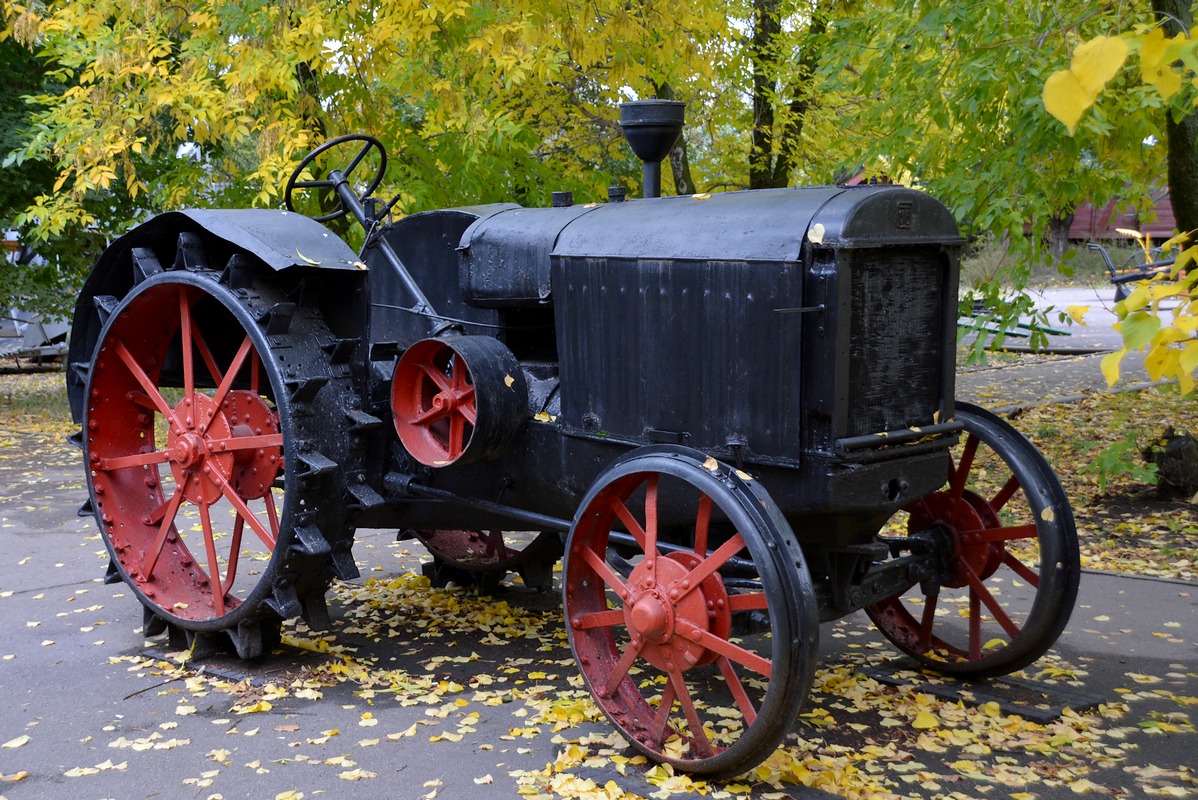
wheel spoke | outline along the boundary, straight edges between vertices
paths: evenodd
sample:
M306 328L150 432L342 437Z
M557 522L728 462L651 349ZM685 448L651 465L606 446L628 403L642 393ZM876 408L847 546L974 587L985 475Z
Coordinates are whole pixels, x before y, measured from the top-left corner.
M688 620L676 620L677 629L683 631L683 636L716 653L743 665L767 678L771 677L772 669L771 661L745 649L740 646L700 628Z
M979 596L975 586L971 586L969 594L968 643L968 657L972 660L980 660L982 653L982 617Z
M503 531L499 529L488 531L485 542L485 554L499 560L506 560L509 556L509 552L504 539Z
M919 647L924 653L932 648L932 638L935 619L935 613L939 598L939 593L933 593L925 596L924 607L919 626L919 634L918 641Z
M191 474L187 473L182 484L177 485L174 492L165 507L159 529L154 541L142 564L141 573L148 581L151 577L159 557L167 539L187 487L191 479Z
M359 164L364 159L371 149L372 145L368 142L362 147L342 173L343 177L347 178L350 174Z
M574 618L573 627L579 630L583 630L620 625L625 625L625 612L621 609L610 609L605 611L580 614Z
M734 665L728 658L721 656L718 660L719 667L727 685L734 698L737 705L745 719L745 725L750 726L755 724L757 712L736 672Z
M152 402L154 409L162 413L172 427L178 430L184 430L175 414L173 409L159 391L152 380L148 377L133 355L121 341L117 340L113 344L119 357L125 364L134 378L142 387L146 393L146 397Z
M224 403L229 392L248 355L252 350L252 342L248 334L238 349L212 399L216 408L220 408ZM202 434L206 432L210 419L198 430Z
M1032 523L1022 525L990 528L971 531L964 531L960 533L961 539L971 544L976 543L993 543L1017 540L1037 538L1038 533L1037 526Z
M417 415L409 420L410 424L426 427L439 420L448 417L452 412L449 404L444 404L440 406L435 405Z
M646 533L622 500L613 494L608 497L608 505L624 525L641 547L643 552L648 552L646 548Z
M679 582L674 585L687 584L685 589L680 596L684 596L697 588L710 576L737 553L745 547L744 539L739 532L724 543L692 570Z
M477 412L474 400L474 391L472 388L467 392L465 392L458 396L456 410L470 425L477 425Z
M1040 584L1040 575L1020 560L1012 553L1008 551L1004 551L1003 556L1003 563L1004 563L1032 586L1038 588Z
M731 612L739 612L755 610L768 610L768 604L767 596L763 593L754 593L752 594L732 594L728 596L728 607Z
M461 414L452 414L449 419L450 428L448 442L447 441L448 460L453 461L460 457L463 451L466 438L465 428L466 422Z
M269 550L273 551L276 543L274 536L265 528L248 507L245 502L219 471L214 470L210 477L220 488L223 494L230 502L239 514L243 517Z
M700 495L696 518L694 544L694 552L702 557L707 557L708 535L713 501L709 495L704 493Z
M223 595L223 586L220 576L220 567L215 545L215 540L212 528L208 504L202 502L198 504L206 550L209 564L208 578L212 596L213 605L217 615L223 615L225 611Z
M223 374L203 336L198 326L195 325L193 320L192 329L192 337L196 349L199 353L214 383L219 385L223 378Z
M208 441L209 449L215 452L232 452L244 450L275 448L281 448L283 444L283 437L280 433L236 437L235 436L223 439L212 439Z
M670 683L674 685L678 701L682 706L689 725L692 740L702 757L710 757L716 754L703 727L692 698L686 686L684 677L681 672L672 670L668 674Z
M656 581L657 536L658 532L658 491L659 483L658 474L652 473L646 483L645 510L645 536L642 544L646 558L647 573L650 579Z
M260 395L260 377L261 361L256 349L251 352L250 359L250 391L256 395Z
M192 338L192 322L187 287L180 285L178 294L181 343L181 348L183 363L184 397L189 401L195 390L194 371L194 356Z
M957 500L961 498L970 473L980 440L977 436L970 434L967 438L963 451L954 471L950 465L950 483L949 494L952 499Z
M627 589L619 577L601 557L592 549L588 547L582 547L580 552L584 560L609 588L615 592L619 597L624 598L627 593Z
M991 508L996 512L1002 509L1011 498L1021 487L1020 481L1017 476L1012 475L990 503Z
M601 697L612 697L639 655L643 645L643 639L635 638L630 642L619 660L613 668L606 681L599 691Z
M437 387L441 392L452 392L453 388L451 383L442 370L438 369L435 364L425 361L421 361L418 366L424 373Z
M221 585L222 594L227 594L231 591L235 580L244 525L244 518L239 514L236 518L231 539L225 580Z
M997 600L973 570L967 565L962 565L971 589L971 601L975 597L981 601L1013 640L1021 630L1010 618ZM975 619L980 620L980 609L975 614L971 606L971 626Z
M667 680L662 692L660 703L652 722L650 732L653 737L652 741L659 750L667 739L667 728L677 733L676 729L669 725L670 716L676 697L676 693L673 683Z
M270 524L273 540L277 541L280 529L280 521L272 491L268 489L264 497L268 520Z
M131 467L137 467L165 463L169 460L169 454L165 451L152 451L152 452L105 458L100 459L96 468L102 471L111 471Z

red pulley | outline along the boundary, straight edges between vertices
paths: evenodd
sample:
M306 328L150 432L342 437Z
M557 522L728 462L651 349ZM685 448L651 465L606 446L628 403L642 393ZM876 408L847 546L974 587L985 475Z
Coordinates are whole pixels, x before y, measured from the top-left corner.
M391 405L396 431L408 454L424 465L438 467L495 459L512 449L529 417L527 385L522 368L513 353L503 343L491 337L475 335L425 339L415 343L400 355L392 378Z

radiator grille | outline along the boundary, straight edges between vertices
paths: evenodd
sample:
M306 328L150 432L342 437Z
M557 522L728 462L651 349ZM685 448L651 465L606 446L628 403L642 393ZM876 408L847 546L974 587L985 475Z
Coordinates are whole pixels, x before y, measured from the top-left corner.
M848 435L862 435L933 424L935 411L940 407L943 355L955 339L946 336L944 305L947 280L945 257L937 250L906 248L887 248L849 253L851 292L851 315L849 353L849 396Z

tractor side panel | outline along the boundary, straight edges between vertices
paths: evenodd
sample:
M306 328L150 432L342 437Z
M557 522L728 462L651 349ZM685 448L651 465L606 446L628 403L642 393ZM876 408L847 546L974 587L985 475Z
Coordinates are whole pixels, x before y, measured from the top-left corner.
M800 323L796 315L780 313L776 309L800 306L801 275L798 263L561 257L554 264L555 301L561 357L562 417L566 429L585 436L611 436L632 441L682 444L732 457L799 458Z

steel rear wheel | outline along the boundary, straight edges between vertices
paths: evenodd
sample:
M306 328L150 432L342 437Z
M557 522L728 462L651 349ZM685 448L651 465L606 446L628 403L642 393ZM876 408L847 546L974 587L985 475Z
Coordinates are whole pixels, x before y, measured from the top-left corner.
M714 777L731 777L752 768L773 753L794 721L814 674L818 626L813 589L795 537L760 485L724 465L683 448L655 447L636 451L605 470L583 501L570 533L564 569L563 597L569 643L596 703L634 747L651 758ZM637 545L613 542L612 530L630 533Z
M938 576L866 609L879 630L904 653L941 672L977 678L1006 674L1032 663L1051 647L1067 623L1075 601L1080 575L1080 558L1074 521L1068 499L1050 466L1034 446L1002 419L976 406L958 402L956 418L964 424L965 436L952 457L946 487L907 506L894 523L905 530L891 546L914 552L931 553L938 563Z
M316 342L333 339L324 325L269 286L234 292L221 283L218 272L194 269L159 272L132 289L111 312L95 350L87 381L83 439L92 505L113 562L111 570L131 586L147 609L146 634L182 631L191 645L210 648L215 634L227 634L241 657L257 656L276 636L280 619L303 613L315 625L325 624L324 590L332 576L330 540L348 535L341 521L317 509L322 492L339 488L315 477L335 472L332 460L307 446L312 406L320 406L314 388L329 382L328 366ZM279 324L278 313L288 314L287 325Z

